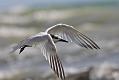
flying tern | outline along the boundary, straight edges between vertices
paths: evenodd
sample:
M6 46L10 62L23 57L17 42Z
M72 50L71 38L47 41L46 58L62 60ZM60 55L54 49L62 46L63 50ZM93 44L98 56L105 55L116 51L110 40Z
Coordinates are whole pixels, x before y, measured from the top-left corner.
M15 46L13 48L12 52L17 51L15 50L20 49L19 55L26 47L32 47L34 45L39 45L42 52L46 59L46 61L47 59L49 63L51 67L51 68L54 72L61 80L65 80L65 75L63 67L59 57L58 58L57 51L55 43L60 42L67 42L65 43L73 42L82 47L88 48L91 49L100 49L100 47L93 41L88 37L77 30L72 26L65 24L57 24L49 28L44 32L41 32L35 35L29 37L21 41Z

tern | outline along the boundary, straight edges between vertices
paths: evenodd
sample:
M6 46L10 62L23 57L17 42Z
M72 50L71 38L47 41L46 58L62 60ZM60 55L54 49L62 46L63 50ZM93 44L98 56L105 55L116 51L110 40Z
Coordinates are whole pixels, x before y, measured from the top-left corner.
M51 67L51 68L57 76L59 78L62 80L65 80L65 75L63 67L59 57L58 58L57 51L55 43L60 42L64 42L68 43L73 42L82 47L88 48L91 49L100 49L100 47L93 41L88 37L77 30L72 26L65 24L57 24L49 28L44 32L41 32L35 35L29 37L21 41L15 46L13 48L12 52L14 52L18 49L20 49L19 55L26 47L32 47L34 45L39 45L41 50L41 51L45 57L46 59L49 63Z

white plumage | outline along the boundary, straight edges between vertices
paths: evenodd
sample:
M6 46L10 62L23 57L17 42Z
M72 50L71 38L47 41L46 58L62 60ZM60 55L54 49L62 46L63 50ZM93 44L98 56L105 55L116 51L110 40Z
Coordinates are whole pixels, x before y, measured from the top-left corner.
M20 42L15 46L14 45L12 53L13 52L17 50L17 49L21 49L20 52L21 53L24 49L26 47L33 47L31 46L38 44L36 45L40 45L40 48L43 54L48 61L51 66L51 67L55 73L61 80L65 80L65 76L63 67L61 62L57 55L57 51L56 48L55 43L59 41L66 42L72 42L76 43L76 44L86 48L95 49L100 49L98 45L89 38L75 29L71 26L66 24L59 24L55 25L49 28L44 32L41 32L35 35L25 39Z

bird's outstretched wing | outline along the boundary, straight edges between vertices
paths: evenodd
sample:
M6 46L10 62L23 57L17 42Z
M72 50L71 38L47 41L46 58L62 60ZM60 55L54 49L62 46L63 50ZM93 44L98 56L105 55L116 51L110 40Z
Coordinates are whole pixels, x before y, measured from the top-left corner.
M70 42L73 42L83 47L93 49L100 49L100 47L93 41L88 37L77 30L72 26L65 24L56 24L58 25L54 25L54 26L47 29L46 32L53 35L56 35Z
M61 62L57 54L56 47L51 37L50 37L47 42L43 43L45 45L42 45L41 52L42 50L43 54L46 58L51 66L51 70L52 68L53 70L58 77L62 80L65 80L65 75L63 67Z
M13 51L11 52L17 51L15 50L19 49L25 45L27 45L31 46L37 43L37 44L41 50L46 59L46 61L47 59L49 63L51 67L51 68L55 73L61 80L65 80L65 76L63 67L61 62L58 56L57 55L56 47L50 35L48 34L44 35L36 35L23 40L14 47L13 46Z
M17 49L21 49L22 48L26 45L30 47L31 46L32 48L33 45L37 45L38 43L44 41L45 40L47 39L45 39L47 35L41 34L36 34L38 35L31 36L27 38L26 38L23 40L19 42L19 43L12 47L12 51L9 53L12 53L16 51Z

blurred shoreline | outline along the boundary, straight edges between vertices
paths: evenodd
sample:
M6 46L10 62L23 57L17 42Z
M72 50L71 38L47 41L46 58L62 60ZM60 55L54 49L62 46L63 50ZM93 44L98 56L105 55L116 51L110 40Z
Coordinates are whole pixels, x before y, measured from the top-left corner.
M0 68L0 80L40 80L49 80L53 78L54 79L55 77L49 66L42 55L38 48L28 48L20 55L18 55L18 50L14 53L10 54L8 53L11 46L23 39L27 37L35 34L45 30L45 29L59 23L63 23L74 26L77 29L88 36L98 44L101 48L101 50L95 51L97 50L91 51L93 50L87 50L83 48L79 47L74 44L57 44L58 54L61 59L67 76L70 74L75 74L80 73L84 68L84 71L91 67L91 66L100 65L104 63L109 62L112 64L117 64L118 67L119 63L119 58L118 60L119 54L119 16L118 3L116 3L115 2L110 5L101 4L103 5L85 6L85 5L81 7L79 6L72 7L73 5L65 7L54 7L55 5L50 7L44 8L30 8L23 6L19 6L8 8L10 9L3 12L0 12L0 56ZM115 79L113 80L117 80L119 79ZM63 48L61 47L64 46ZM107 79L102 79L105 80Z

